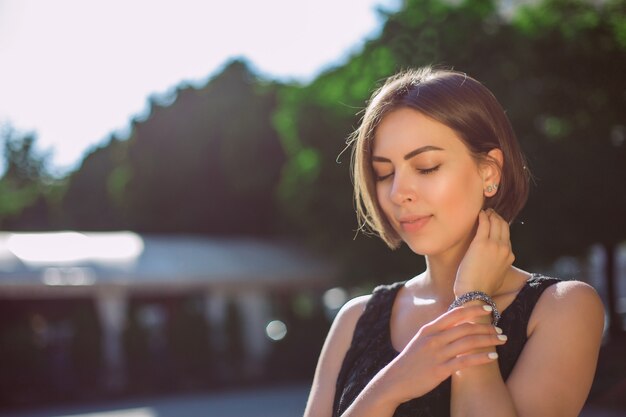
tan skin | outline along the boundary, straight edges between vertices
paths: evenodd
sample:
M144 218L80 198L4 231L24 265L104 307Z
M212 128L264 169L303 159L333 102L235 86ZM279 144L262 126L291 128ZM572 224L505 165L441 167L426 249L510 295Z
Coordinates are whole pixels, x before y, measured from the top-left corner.
M455 297L468 291L481 290L491 295L501 312L514 300L530 275L514 266L507 222L492 210L481 211L485 199L498 191L488 191L486 186L500 182L500 171L495 164L477 163L454 131L412 109L398 109L386 115L376 130L373 149L373 166L377 177L377 197L385 215L406 244L416 253L426 256L427 270L407 282L399 292L393 306L390 326L392 342L399 355L373 378L343 416L392 416L398 404L427 393L448 377L452 377L451 416L533 416L577 416L588 394L594 374L604 320L603 307L595 291L586 284L575 281L562 282L548 288L540 298L531 316L527 331L529 339L510 377L504 382L493 354L496 346L506 342L490 323L491 315L480 302L474 302L448 312L447 308ZM353 299L344 306L333 323L321 354L304 417L331 417L338 373L357 322L370 296ZM488 154L500 167L504 163L501 151L495 148Z

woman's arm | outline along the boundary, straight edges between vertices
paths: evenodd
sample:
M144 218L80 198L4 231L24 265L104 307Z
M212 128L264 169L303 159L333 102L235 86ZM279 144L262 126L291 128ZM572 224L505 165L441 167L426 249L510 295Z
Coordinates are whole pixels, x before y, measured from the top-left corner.
M356 323L360 317L370 296L369 295L352 299L341 308L332 325L321 352L305 411L304 417L331 417L335 393L335 388L340 369L346 353L350 346Z
M503 343L498 337L494 327L488 324L472 323L480 317L490 316L490 312L482 306L456 308L446 313L427 325L423 326L398 356L377 374L367 385L343 415L355 417L391 417L399 404L427 393L457 370L494 361L488 352L461 355L477 349L486 348L492 353L495 346ZM343 360L350 345L356 324L369 298L368 296L355 299L342 308L332 326L321 353L304 417L331 417L336 383Z
M580 282L562 282L548 288L540 298L532 313L528 327L528 340L512 373L505 385L496 362L457 372L452 377L451 415L455 417L476 416L518 417L553 416L577 416L588 394L595 370L603 326L604 313L601 301L592 287ZM512 261L508 224L494 211L479 214L479 223L476 235L460 265L454 290L457 296L468 290L480 290L493 295L500 287L504 276L502 272Z
M507 383L520 416L577 416L582 408L589 392L595 372L604 323L604 311L602 302L593 288L581 282L570 281L559 283L548 288L538 302L529 324L529 339L523 352Z
M505 385L496 363L464 370L452 376L452 401L451 408L453 417L477 416L558 417L577 416L585 402L594 376L604 322L604 312L601 301L592 287L580 282L570 281L559 283L548 288L540 298L531 316L528 328L529 338L513 371Z
M341 417L391 417L400 404L428 393L457 370L479 365L494 361L494 346L504 343L498 336L496 330L492 325L474 323L478 318L492 315L484 306L455 308L422 327L395 359L377 373ZM469 353L481 349L487 350L476 353Z
M483 306L472 306L453 309L430 323L422 327L397 357L375 375L341 417L391 417L400 404L428 393L457 370L479 365L494 361L494 346L502 344L493 325L474 323L478 318L491 315ZM485 347L488 351L469 353Z

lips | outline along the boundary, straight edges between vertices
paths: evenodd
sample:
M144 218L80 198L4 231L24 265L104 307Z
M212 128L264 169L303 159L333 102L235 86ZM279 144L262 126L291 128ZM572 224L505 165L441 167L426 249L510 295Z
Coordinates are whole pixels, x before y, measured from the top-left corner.
M409 216L404 216L398 219L398 220L403 231L408 232L415 232L421 230L428 223L432 216L433 215L411 215Z

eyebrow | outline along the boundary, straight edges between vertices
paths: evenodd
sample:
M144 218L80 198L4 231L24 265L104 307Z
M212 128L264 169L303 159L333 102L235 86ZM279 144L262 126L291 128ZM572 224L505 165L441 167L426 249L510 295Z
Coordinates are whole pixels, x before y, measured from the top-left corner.
M404 156L404 160L408 160L422 153L430 151L443 151L444 149L436 146L428 145L416 149L411 151ZM379 156L372 156L372 162L382 162L389 163L392 161L387 158Z

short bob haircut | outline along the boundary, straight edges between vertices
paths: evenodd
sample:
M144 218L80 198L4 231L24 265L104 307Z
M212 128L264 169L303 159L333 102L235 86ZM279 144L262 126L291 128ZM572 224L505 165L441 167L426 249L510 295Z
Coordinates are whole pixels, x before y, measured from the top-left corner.
M453 129L464 143L477 164L492 163L497 165L501 175L498 191L494 196L485 198L484 208L492 208L510 223L524 206L528 197L530 177L525 160L510 123L503 109L491 92L479 82L463 73L450 70L440 70L427 67L405 71L389 78L383 86L374 93L366 108L360 125L347 141L352 147L352 172L359 231L373 231L392 249L398 248L403 241L385 217L376 196L376 184L371 158L371 150L377 127L388 113L401 108L411 108ZM495 147L503 152L503 167L486 154Z

